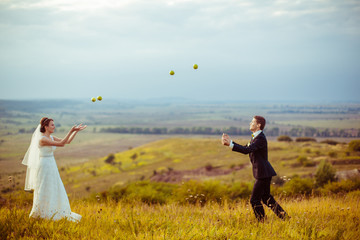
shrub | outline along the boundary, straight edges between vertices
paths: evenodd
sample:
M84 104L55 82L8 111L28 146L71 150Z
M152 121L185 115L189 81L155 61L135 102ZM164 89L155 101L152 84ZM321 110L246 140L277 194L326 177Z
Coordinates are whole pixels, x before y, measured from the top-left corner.
M211 181L199 182L191 180L182 185L174 192L175 198L178 202L182 203L199 204L204 205L206 202L211 201L221 203L223 199L227 197L227 191L226 186L217 181Z
M305 148L304 151L306 153L311 153L311 149L309 148Z
M205 168L207 171L211 171L213 168L213 166L209 163L207 163L205 167Z
M318 156L322 153L318 150L315 150L314 153Z
M329 139L324 139L326 140L321 141L321 143L332 145L336 145L339 143L337 141Z
M155 182L144 181L137 183L133 184L128 187L127 188L127 198L130 200L134 199L138 199L145 203L156 203L163 204L167 202L170 198L172 193L176 186L172 184L160 182Z
M316 163L315 162L311 160L308 160L304 162L303 165L305 167L312 167L316 165Z
M322 160L319 165L318 167L315 175L316 183L318 186L322 186L329 182L335 181L335 170L332 166L332 164L324 160Z
M230 199L233 200L245 198L247 198L251 195L252 189L252 188L251 184L239 182L238 182L236 183L235 183L229 188L228 193Z
M302 165L303 165L303 163L307 161L307 157L305 156L300 156L295 160Z
M110 164L114 164L115 157L114 154L109 154L105 160L106 163Z
M334 151L330 151L328 154L329 157L333 158L337 157L337 153Z
M360 140L354 140L350 141L350 142L348 147L350 151L360 151Z
M190 203L195 204L199 202L201 203L205 202L205 197L201 184L198 182L193 180L189 180L191 181L186 182L176 189L174 193L175 199L176 200L180 203Z
M205 195L205 199L221 203L223 199L227 198L227 189L226 185L223 184L218 181L211 180L209 181L205 181L202 183L203 187L203 194Z
M293 141L291 137L286 135L282 135L278 137L277 140L278 141L288 142L292 142Z
M297 162L299 162L302 166L307 167L315 166L315 162L312 162L314 161L308 159L308 158L304 156L300 156L297 158Z
M296 142L316 142L316 139L315 138L307 137L298 137L297 139L296 137Z
M354 190L356 191L349 192L347 195L348 198L351 198L360 199L360 190Z
M354 180L356 181L350 180L343 180L345 181L335 182L330 182L324 185L323 189L323 193L334 193L336 194L342 192L348 192L358 190L360 190L360 180Z
M15 208L19 206L32 206L33 200L33 193L31 193L23 191L23 189L16 189L16 191L14 191L10 194L0 194L0 208L3 206L7 206L11 208ZM0 233L1 231L1 224L3 223L0 223ZM0 235L1 237L1 233Z
M286 194L291 196L294 195L303 194L307 195L311 194L313 187L314 187L313 180L309 178L305 178L303 179L298 177L294 177L288 182L286 182L282 188L286 193Z
M106 194L102 194L116 201L118 201L121 199L128 201L132 201L135 200L143 202L149 204L163 204L168 202L174 189L176 188L176 185L167 183L157 182L142 181L138 182L134 182L124 187L114 187L109 190Z
M275 175L277 176L272 177L272 183L276 185L281 186L285 183L285 180L281 177L279 175Z

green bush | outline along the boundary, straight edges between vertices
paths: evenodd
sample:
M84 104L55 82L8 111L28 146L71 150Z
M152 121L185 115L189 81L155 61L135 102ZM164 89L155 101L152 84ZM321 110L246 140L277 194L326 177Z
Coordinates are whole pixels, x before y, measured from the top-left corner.
M180 187L175 190L174 194L175 200L179 202L180 203L190 203L195 204L199 202L201 203L204 201L205 203L205 196L202 192L202 187L199 182L192 180L190 180L181 185Z
M360 151L360 140L353 140L349 142L349 146L348 147L350 151Z
M223 184L217 181L210 181L200 182L191 180L181 185L178 189L176 189L174 193L175 196L175 200L181 203L199 204L203 205L207 202L211 201L221 203L223 199L227 198L227 187Z
M271 181L273 185L275 185L282 186L285 182L285 180L281 177L279 175L275 175L277 176L272 177L272 181Z
M130 183L126 186L117 186L99 194L93 194L89 201L102 201L106 200L117 201L132 202L136 201L148 204L166 204L174 202L185 204L204 205L209 202L223 203L224 200L235 201L250 197L253 188L253 184L249 182L236 182L230 185L223 184L219 181L211 180L202 182L191 180L182 184L174 184L158 182L142 181ZM324 181L323 188L315 188L314 179L308 178L304 178L294 175L292 178L285 181L283 179L274 177L273 182L278 181L285 182L283 186L273 185L270 192L274 195L285 195L289 197L295 197L299 195L322 194L346 192L360 190L360 179L357 178L340 182L336 182ZM324 172L332 172L324 166L329 166L325 161L322 168ZM33 201L30 196L27 200L29 205ZM320 185L317 178L316 183Z
M117 202L124 198L126 195L126 188L124 187L120 187L116 186L111 188L107 191L102 192L101 195L101 199L106 199L108 198L116 201ZM98 194L95 194L92 196L97 198L97 200L101 200L100 199Z
M311 153L311 149L309 148L305 148L304 151L306 153Z
M352 191L348 193L347 194L347 198L351 198L360 199L360 190L354 190L356 191Z
M315 177L317 186L324 186L326 183L335 181L335 170L332 166L332 164L324 160L322 160L319 165L316 172Z
M296 137L296 142L316 142L316 139L315 138L307 137L298 137L297 139Z
M303 165L304 162L308 161L307 157L305 156L300 156L295 160L302 165Z
M282 188L283 191L285 191L286 195L290 196L302 194L308 195L311 194L312 190L314 186L313 181L312 179L306 178L303 179L298 177L294 177L288 182L286 182Z
M106 163L110 164L114 164L115 156L114 154L109 154L105 160Z
M334 140L328 139L324 139L326 140L321 141L321 143L332 145L336 145L340 142L338 142Z
M227 198L227 186L223 184L218 181L212 180L208 181L205 181L202 183L203 187L203 194L205 195L205 199L208 201L212 201L220 203L222 200Z
M127 201L135 201L133 200L139 201L150 204L164 204L171 200L171 195L173 191L176 187L176 185L167 183L159 182L139 181L141 182L135 182L128 185L124 187L115 187L111 188L108 192L102 194L105 196L115 200L115 201L119 201L121 199Z
M300 156L297 158L297 162L301 164L302 166L307 167L315 166L315 162L312 162L314 161L308 159L308 158L304 156Z
M293 141L291 137L286 135L282 135L278 137L277 140L277 141L292 142Z
M343 192L348 192L358 190L360 190L360 180L358 179L356 180L346 180L338 182L330 182L324 185L323 188L322 192L325 193L335 193L335 194Z
M31 206L32 206L33 200L33 193L27 192L26 193L23 189L17 188L15 188L13 192L8 193L4 194L0 194L0 207L8 205L9 207L26 206L24 205ZM0 226L1 228L1 223Z
M329 157L333 158L337 157L337 152L333 151L330 151L328 154Z
M303 165L305 167L312 167L316 165L316 163L315 162L311 160L308 160L304 162Z
M251 184L247 183L240 182L236 182L229 188L228 193L230 199L233 200L241 199L245 198L249 198L249 195L250 197L252 191L252 187Z
M172 184L160 182L154 182L144 181L142 182L141 182L129 185L126 190L127 192L127 198L130 200L134 199L138 199L146 203L157 203L162 204L167 203L167 202L170 198L173 191L173 190L176 186Z

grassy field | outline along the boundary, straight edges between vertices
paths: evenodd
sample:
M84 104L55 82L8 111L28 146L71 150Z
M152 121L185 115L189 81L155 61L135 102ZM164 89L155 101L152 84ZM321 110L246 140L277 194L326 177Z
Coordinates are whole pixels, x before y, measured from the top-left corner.
M101 199L97 202L86 200L79 200L71 202L72 210L84 216L79 224L64 220L56 221L28 218L31 206L29 201L20 201L12 202L9 206L0 208L0 233L1 239L200 239L324 239L328 240L343 239L358 239L360 235L360 208L359 204L360 192L356 191L344 195L320 197L285 199L278 200L292 218L284 221L277 218L270 210L266 209L267 218L263 224L257 222L247 200L240 201L236 203L209 203L203 206L173 203L164 205L152 205L136 202L131 203L107 201Z
M83 162L94 160L110 153L114 153L123 151L157 140L162 139L169 136L151 135L144 135L112 134L93 133L84 131L77 135L72 144L57 148L55 152L58 166L60 167L77 164ZM20 164L29 146L31 138L31 134L16 134L3 137L4 141L0 145L0 173L9 173L23 170L25 168ZM55 133L54 136L63 137L65 133Z
M77 195L84 196L93 191L100 191L105 189L111 185L123 185L132 181L148 179L152 177L155 170L158 174L165 173L171 170L183 171L191 169L197 169L209 165L216 169L230 170L236 167L240 168L230 174L207 176L187 176L193 179L204 180L220 180L225 183L242 182L252 181L253 179L250 162L248 156L233 152L229 149L221 144L219 139L205 138L171 138L153 142L122 152L114 154L114 159L112 164L105 163L108 156L106 156L97 160L70 167L65 168L61 173L63 180L67 187L69 193L73 193ZM270 141L269 144L269 159L276 170L279 176L287 176L292 177L296 175L303 177L308 177L315 174L317 165L321 160L325 159L329 161L337 160L339 164L333 166L337 170L351 170L360 166L360 158L356 154L352 156L348 153L347 144L330 145L322 143L302 143L290 142L292 143ZM298 157L306 158L308 162L310 162L309 166L304 166L299 163ZM345 161L350 158L359 160L357 164L345 164ZM248 140L242 139L235 140L242 144L246 144ZM340 163L344 160L344 164Z
M230 173L210 176L192 174L189 178L201 180L217 179L225 183L239 182L243 181L247 182L253 180L250 162L248 156L233 152L225 146L221 145L219 137L205 137L201 138L188 136L161 139L163 135L130 135L114 134L84 133L71 145L56 150L55 155L60 173L68 193L72 197L83 197L95 192L101 192L115 185L124 185L133 181L149 179L154 175L154 171L160 174L165 173L172 169L178 171L199 169L208 165L226 171L235 168L240 168ZM315 172L317 164L322 160L338 161L334 168L339 171L360 168L360 156L348 153L348 145L344 143L333 145L316 142L283 142L269 141L269 159L279 176L287 176L291 177L295 175L306 177L312 176ZM21 159L26 149L27 145L24 139L20 139L19 135L15 135L13 141L7 141L0 146L2 150L0 157L7 156L10 160L0 160L1 167L0 178L0 189L10 189L7 180L8 176L12 176L16 182L16 187L23 188L26 167L21 164ZM243 138L234 137L235 141L241 144L245 144L249 141ZM304 166L299 162L299 158L305 158L310 165ZM104 161L113 153L114 159L111 164ZM356 160L353 164L345 164L348 159ZM23 146L22 151L16 151L18 146Z
M276 197L292 218L286 221L281 221L267 209L268 219L262 224L257 223L247 199L240 198L235 201L208 202L203 206L188 204L178 200L166 202L162 205L144 203L131 198L117 202L109 198L110 190L120 188L159 176L166 176L173 173L184 173L177 184L192 179L203 181L217 181L219 186L237 186L242 183L252 185L253 178L248 156L233 152L220 143L220 136L143 135L98 133L102 127L132 126L147 127L183 127L206 126L220 128L234 126L247 128L252 114L264 115L268 120L268 127L285 127L298 126L359 128L358 104L345 106L339 105L324 106L237 104L206 104L126 103L117 102L92 105L87 103L55 102L59 107L50 102L40 107L35 103L0 102L0 239L260 239L359 239L360 190L336 195L318 194L283 198L282 188L272 187ZM21 162L31 138L31 133L18 134L21 129L30 131L44 114L54 117L59 124L56 136L62 137L71 124L81 122L88 124L89 128L78 135L72 144L56 150L55 155L60 173L71 202L72 210L84 216L79 224L64 220L54 221L28 218L32 202L32 194L23 192L26 168ZM320 161L333 162L336 171L360 169L360 154L349 151L347 143L353 139L335 139L339 144L333 145L319 142L277 142L275 138L268 137L269 159L280 177L287 176L285 182L300 177L311 182ZM245 144L250 140L241 136L232 136L237 143ZM155 189L145 188L141 191L153 191ZM211 169L204 174L203 169ZM7 180L10 175L13 181Z
M55 155L57 163L59 169L78 165L81 163L94 161L105 156L110 153L122 152L130 148L134 148L146 143L161 139L163 137L159 135L144 135L106 134L86 132L83 132L74 139L73 143L63 148L57 148ZM7 187L7 180L8 176L13 176L16 180L17 186L23 186L25 177L26 168L27 167L21 164L23 158L26 152L30 142L31 134L17 134L3 137L4 141L0 145L0 189ZM59 133L55 136L63 136L64 134Z

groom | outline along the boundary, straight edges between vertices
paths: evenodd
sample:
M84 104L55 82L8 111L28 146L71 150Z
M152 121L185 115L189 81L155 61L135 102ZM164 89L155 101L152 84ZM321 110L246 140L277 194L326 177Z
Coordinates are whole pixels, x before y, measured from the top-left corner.
M222 139L222 144L230 147L234 151L249 155L252 165L253 175L256 180L255 182L250 201L256 217L260 221L264 221L265 213L261 201L275 212L274 213L280 218L284 220L287 215L286 213L276 201L270 193L270 185L272 176L276 176L276 173L272 167L268 160L268 151L266 138L262 130L264 129L266 121L262 116L254 116L250 124L250 131L253 132L251 141L246 147L233 142L227 134L223 134Z

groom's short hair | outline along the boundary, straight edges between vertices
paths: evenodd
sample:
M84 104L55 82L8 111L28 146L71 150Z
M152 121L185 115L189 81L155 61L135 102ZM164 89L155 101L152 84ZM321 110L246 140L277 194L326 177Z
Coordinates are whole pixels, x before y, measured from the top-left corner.
M260 129L263 130L265 126L266 122L265 118L261 116L254 116L253 118L255 119L258 124L260 124Z

